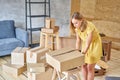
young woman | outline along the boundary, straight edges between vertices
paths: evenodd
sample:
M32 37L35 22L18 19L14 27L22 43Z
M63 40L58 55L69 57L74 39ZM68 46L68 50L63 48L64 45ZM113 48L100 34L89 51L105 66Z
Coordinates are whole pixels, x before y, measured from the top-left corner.
M102 55L102 46L101 39L99 33L94 24L84 19L84 18L79 12L75 12L72 17L71 24L72 24L71 28L72 32L76 34L76 49L79 49L81 44L82 46L81 53L85 55L85 64L82 65L82 71L84 80L94 80L94 69L95 65L97 62L98 61L99 61Z

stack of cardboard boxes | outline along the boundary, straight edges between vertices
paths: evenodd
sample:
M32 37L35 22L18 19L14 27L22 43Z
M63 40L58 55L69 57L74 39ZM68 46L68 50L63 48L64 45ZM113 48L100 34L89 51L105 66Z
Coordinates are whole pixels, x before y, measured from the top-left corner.
M59 46L59 36L58 32L59 28L58 26L55 26L55 19L53 18L46 18L46 24L45 28L42 28L40 34L40 46L43 47L51 49L49 50L54 50L54 43L57 43L56 44L57 46L57 50ZM55 37L56 38L56 42L55 41L54 38Z
M42 28L41 31L45 33L54 33L58 32L59 28L58 26L55 26L55 19L53 18L46 18L46 23L45 28Z
M17 47L16 49L12 51L11 56L11 63L3 64L2 67L3 71L8 73L16 77L17 77L24 72L27 71L28 80L50 80L52 76L52 73L53 69L49 66L46 64L46 61L45 56L46 52L49 52L49 49L45 48L38 47L32 48L31 49L27 48Z
M52 36L56 36L57 34L57 38L58 37L57 33L58 34L59 27L56 27L55 24L55 19L51 18L46 18L46 24L45 28L42 28L40 34L40 46L27 50L27 70L28 80L51 80L52 76L52 73L53 69L47 64L46 63L46 55L45 57L46 52L49 52L50 50L48 42L52 39L49 38Z
M26 71L27 68L26 63L26 51L30 48L21 47L17 47L16 49L12 51L11 56L11 63L7 63L2 65L2 69L3 71L8 73L11 74L16 77L25 71Z
M27 72L28 80L51 80L52 76L53 69L45 63L27 63Z

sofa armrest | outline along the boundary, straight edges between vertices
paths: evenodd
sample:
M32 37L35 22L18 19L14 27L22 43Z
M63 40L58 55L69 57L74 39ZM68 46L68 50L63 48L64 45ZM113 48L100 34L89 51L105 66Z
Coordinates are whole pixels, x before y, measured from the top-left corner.
M25 43L24 47L28 47L29 43L29 37L28 32L22 29L18 28L15 29L16 34L16 38L24 42Z

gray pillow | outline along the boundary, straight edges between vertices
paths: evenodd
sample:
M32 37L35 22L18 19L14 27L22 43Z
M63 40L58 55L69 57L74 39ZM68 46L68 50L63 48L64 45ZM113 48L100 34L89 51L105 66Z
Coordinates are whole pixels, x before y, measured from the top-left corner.
M109 76L105 77L105 80L120 80L120 77L118 77Z
M12 20L3 20L5 21L0 21L0 39L5 38L14 38L15 36L15 32L14 21Z

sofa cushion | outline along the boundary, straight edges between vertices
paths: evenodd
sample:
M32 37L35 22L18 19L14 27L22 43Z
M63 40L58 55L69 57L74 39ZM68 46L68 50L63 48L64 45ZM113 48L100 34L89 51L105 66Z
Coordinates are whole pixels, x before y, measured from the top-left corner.
M0 39L0 51L9 50L13 49L19 46L22 47L25 45L22 41L15 38L8 38L4 39Z
M0 57L3 56L10 55L13 50L14 49L9 49L11 50L0 51Z
M5 38L14 38L15 36L15 32L14 21L12 20L3 20L5 21L0 21L0 39Z
M120 77L118 77L109 76L105 77L105 80L120 80Z

